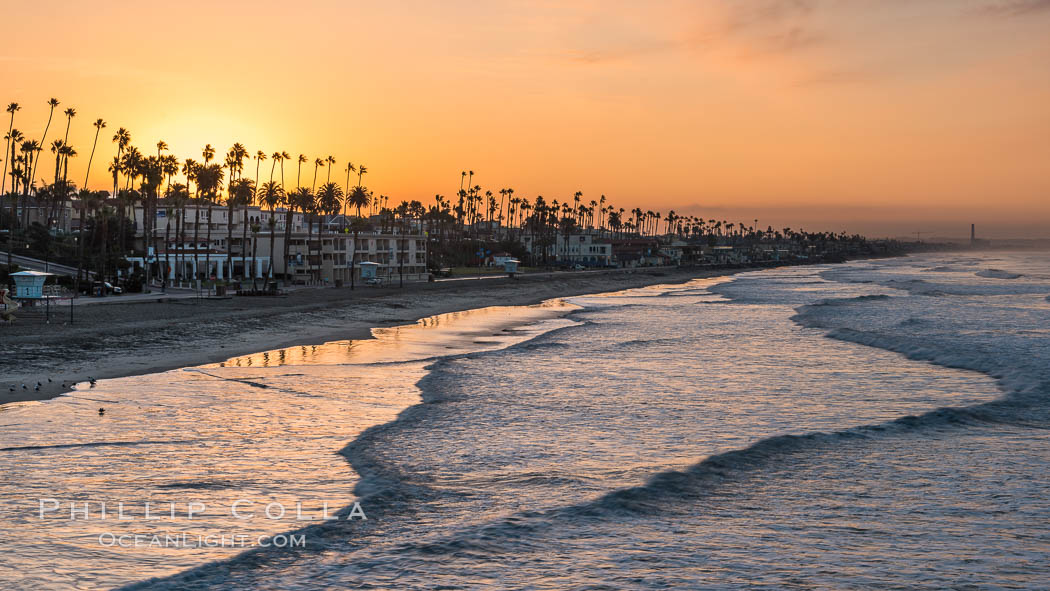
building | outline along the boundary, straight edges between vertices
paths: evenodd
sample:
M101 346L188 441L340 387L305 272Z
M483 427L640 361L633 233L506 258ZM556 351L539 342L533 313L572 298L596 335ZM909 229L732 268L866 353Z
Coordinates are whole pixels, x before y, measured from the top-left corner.
M545 245L534 235L526 234L521 237L521 241L528 253L536 260L542 259L545 250L548 259L564 264L580 264L586 266L606 267L614 265L613 250L612 243L593 232L584 232L570 235L558 234L553 235L553 242Z
M414 234L359 232L357 238L343 226L341 217L321 221L307 221L302 213L277 208L272 217L270 211L254 206L229 210L226 206L189 204L180 212L175 212L163 203L158 205L152 236L148 239L142 234L144 209L140 204L135 207L136 247L150 253L149 257L129 259L137 269L149 263L156 274L164 270L169 282L188 282L198 275L217 280L287 275L296 283L339 284L351 281L351 267L365 261L377 263L379 276L391 278L403 277L406 281L427 280L426 236ZM353 271L355 280L360 278L360 268ZM288 258L284 258L286 241Z
M662 254L660 242L655 238L636 237L634 238L620 239L612 241L612 252L618 266L626 268L652 266L662 266L672 264L669 256Z

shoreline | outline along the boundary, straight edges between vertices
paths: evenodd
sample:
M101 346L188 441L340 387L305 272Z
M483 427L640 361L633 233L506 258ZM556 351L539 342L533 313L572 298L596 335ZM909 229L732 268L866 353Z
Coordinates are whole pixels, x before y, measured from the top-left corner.
M412 284L404 290L396 288L321 288L300 290L283 297L258 297L221 300L118 303L95 306L74 325L46 325L11 336L1 331L6 364L17 369L0 377L0 412L6 404L48 400L72 391L72 385L93 379L113 379L222 362L234 357L295 346L315 345L334 340L358 340L372 338L372 329L411 324L429 316L497 305L532 305L548 299L730 275L769 267L745 267L714 269L637 269L578 275L489 279L473 281Z

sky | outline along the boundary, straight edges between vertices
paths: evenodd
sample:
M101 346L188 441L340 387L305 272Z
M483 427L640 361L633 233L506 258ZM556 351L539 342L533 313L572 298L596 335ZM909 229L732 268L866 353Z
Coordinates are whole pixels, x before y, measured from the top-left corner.
M514 188L516 196L563 200L582 190L585 202L604 194L613 205L781 228L858 232L873 236L964 236L975 222L980 236L1050 238L1050 0L867 0L437 1L246 1L54 0L46 3L3 1L6 26L0 45L0 103L19 102L14 127L39 140L47 122L49 97L76 109L68 138L78 152L69 175L82 184L98 117L106 121L92 168L90 187L107 188L106 164L115 155L112 133L125 126L142 152L152 154L159 139L181 158L199 157L208 142L221 153L238 140L251 150L338 159L331 179L344 183L346 161L368 166L363 183L392 202L455 195L464 169L485 189ZM64 134L66 119L57 112L46 143ZM288 186L295 186L295 161L284 166ZM303 168L304 185L312 179L313 165ZM259 169L263 182L269 178L269 160Z

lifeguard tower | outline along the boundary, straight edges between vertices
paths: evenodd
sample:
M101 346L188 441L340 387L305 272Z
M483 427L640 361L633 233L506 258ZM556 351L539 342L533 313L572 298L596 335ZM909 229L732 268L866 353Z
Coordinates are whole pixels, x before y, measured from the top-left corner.
M518 272L518 266L521 262L517 259L512 258L504 260L503 264L505 272L507 273L510 278L514 278Z
M15 289L14 298L22 300L40 300L44 298L43 289L46 279L54 274L44 272L34 271L22 271L10 274L15 282Z
M377 275L379 264L374 262L365 261L357 264L361 271L361 278L365 283L367 285L375 285L380 284L382 280Z

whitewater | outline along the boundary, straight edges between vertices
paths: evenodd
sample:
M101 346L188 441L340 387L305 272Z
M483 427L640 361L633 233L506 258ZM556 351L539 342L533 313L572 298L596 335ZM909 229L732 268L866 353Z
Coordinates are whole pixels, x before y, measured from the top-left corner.
M246 357L211 367L109 381L59 400L4 411L0 459L17 468L0 480L4 541L21 552L0 559L0 576L31 572L36 588L227 589L664 589L668 588L849 589L1039 588L1050 578L1050 478L1050 257L1042 254L965 252L776 269L551 302L544 307L495 309L429 321L366 341ZM369 519L313 523L257 522L242 527L305 535L305 547L117 553L90 544L102 523L36 523L22 511L27 488L81 488L144 499L183 488L221 505L251 489L258 495L338 504L343 515L358 501ZM99 400L138 407L162 421L184 420L190 435L159 444L142 422L100 435L76 409ZM216 530L243 525L215 514L202 526ZM28 448L79 442L85 445L32 453ZM48 404L70 409L67 417L40 412ZM49 551L40 536L65 545Z

